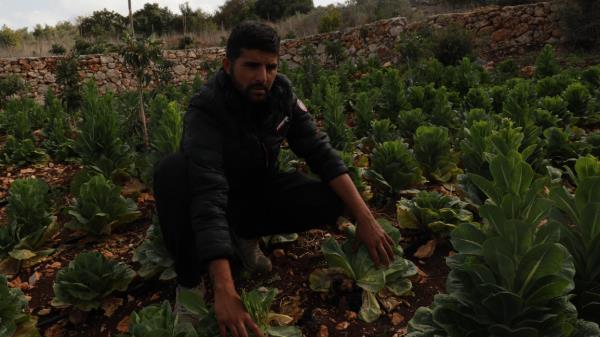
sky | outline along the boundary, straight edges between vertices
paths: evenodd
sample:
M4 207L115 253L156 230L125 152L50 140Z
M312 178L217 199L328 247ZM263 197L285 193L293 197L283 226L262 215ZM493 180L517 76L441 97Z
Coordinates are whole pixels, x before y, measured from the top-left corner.
M91 15L93 11L105 8L127 15L128 11L127 0L0 0L0 28L5 25L12 29L16 29L27 27L31 29L37 24L43 24L54 25L60 21L67 21L75 22L76 17ZM173 13L179 13L179 5L185 2L185 0L132 0L132 9L134 12L142 7L145 2L159 3L161 7L167 6ZM226 1L224 0L189 0L187 1L192 9L202 8L205 12L212 13ZM343 0L313 0L314 6L321 6L338 3L343 3Z

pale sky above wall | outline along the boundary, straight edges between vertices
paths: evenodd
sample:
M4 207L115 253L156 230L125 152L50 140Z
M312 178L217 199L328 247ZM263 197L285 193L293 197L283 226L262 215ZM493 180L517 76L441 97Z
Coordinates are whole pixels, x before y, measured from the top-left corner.
M0 27L5 25L12 29L27 27L31 29L37 24L44 24L53 25L60 21L69 21L74 22L76 17L90 15L93 11L105 8L116 11L124 15L128 14L127 4L127 0L0 0ZM132 0L132 10L135 11L143 7L145 2L158 3L162 7L167 6L173 13L179 13L179 5L185 2L185 0ZM224 0L189 0L187 1L192 9L202 8L205 12L212 13L221 5L226 2ZM313 0L314 6L325 6L330 4L343 3L343 0Z

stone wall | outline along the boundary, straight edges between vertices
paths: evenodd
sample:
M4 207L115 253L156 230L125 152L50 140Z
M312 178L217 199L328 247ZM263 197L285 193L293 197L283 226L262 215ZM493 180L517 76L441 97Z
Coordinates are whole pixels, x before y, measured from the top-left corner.
M301 60L300 52L304 46L311 45L316 49L318 59L324 64L332 63L326 52L326 41L339 41L351 58L361 58L378 57L384 61L395 61L397 56L395 49L402 32L416 29L424 25L435 28L442 28L451 24L461 25L475 34L482 52L498 50L514 53L521 51L527 47L558 42L561 36L558 23L558 4L545 2L526 5L501 7L493 6L482 8L471 12L447 14L432 16L421 22L411 24L403 17L382 20L366 25L335 32L315 35L299 39L283 41L281 47L281 59L287 61L291 68L297 66ZM135 82L119 56L115 54L89 55L80 57L80 73L83 78L94 78L101 90L121 91L135 88ZM38 58L0 59L0 78L10 74L17 74L26 80L34 97L41 98L50 86L57 91L54 70L61 57L42 57ZM165 58L173 62L174 83L189 82L197 75L205 76L208 64L218 62L224 55L224 48L214 48L168 51L163 52Z

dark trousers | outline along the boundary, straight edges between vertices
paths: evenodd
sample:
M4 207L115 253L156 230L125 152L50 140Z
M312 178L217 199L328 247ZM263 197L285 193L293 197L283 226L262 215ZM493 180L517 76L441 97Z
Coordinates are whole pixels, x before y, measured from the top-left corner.
M328 224L334 224L343 211L343 202L327 184L298 172L286 173L278 172L251 189L240 189L230 192L228 197L227 218L231 230L241 237L250 238L276 234L300 232L315 228L321 228ZM206 266L200 266L195 247L195 237L190 221L189 204L190 200L186 159L182 154L178 153L164 158L156 164L154 172L154 193L159 221L166 247L174 259L179 284L188 287L197 285Z

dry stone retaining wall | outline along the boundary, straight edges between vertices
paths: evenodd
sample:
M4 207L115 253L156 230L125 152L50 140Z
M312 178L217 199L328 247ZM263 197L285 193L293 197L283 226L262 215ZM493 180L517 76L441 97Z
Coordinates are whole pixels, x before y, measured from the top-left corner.
M326 55L326 41L339 41L350 58L378 57L385 61L395 61L397 54L395 47L403 31L416 29L424 25L434 28L442 28L451 24L462 26L475 33L482 50L506 50L511 53L518 52L525 47L558 42L561 36L558 21L558 3L545 2L526 5L501 7L492 6L465 13L456 13L432 16L421 22L409 24L406 18L398 17L340 31L315 35L299 39L283 41L281 47L281 59L287 62L292 67L297 66L301 60L301 51L304 46L311 45L316 49L318 59L324 64L332 63ZM135 81L117 54L80 56L80 75L85 79L94 78L101 90L121 91L134 89ZM0 59L0 78L10 74L17 74L26 80L34 97L41 99L50 86L58 92L54 73L57 63L62 57L40 57L38 58ZM197 75L206 75L207 64L220 61L224 54L223 48L213 48L163 51L164 57L174 63L173 72L174 83L189 82Z

